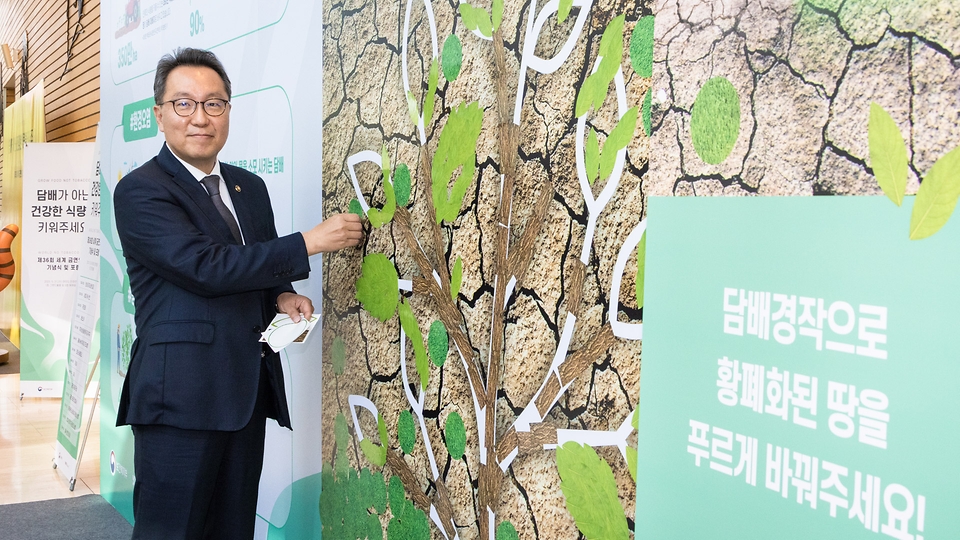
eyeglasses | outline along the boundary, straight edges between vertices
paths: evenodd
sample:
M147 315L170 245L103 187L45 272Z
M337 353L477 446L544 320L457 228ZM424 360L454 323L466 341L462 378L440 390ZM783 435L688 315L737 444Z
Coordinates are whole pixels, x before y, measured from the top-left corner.
M229 101L217 98L204 101L198 101L188 98L179 98L179 99L167 101L162 103L171 103L176 114L182 117L188 117L193 115L196 111L199 104L202 104L204 112L209 116L217 117L223 115L229 105Z

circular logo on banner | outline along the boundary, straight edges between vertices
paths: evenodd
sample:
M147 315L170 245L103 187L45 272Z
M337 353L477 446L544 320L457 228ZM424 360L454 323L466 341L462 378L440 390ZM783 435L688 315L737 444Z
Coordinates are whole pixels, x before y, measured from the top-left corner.
M110 451L110 457L109 461L110 471L111 475L115 475L116 469L116 459L114 451Z

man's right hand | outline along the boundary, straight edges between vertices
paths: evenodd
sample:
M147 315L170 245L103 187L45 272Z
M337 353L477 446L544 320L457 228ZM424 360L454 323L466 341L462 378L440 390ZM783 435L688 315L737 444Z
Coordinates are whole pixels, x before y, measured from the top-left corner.
M339 214L330 216L310 230L301 233L304 239L308 254L312 255L336 251L345 248L358 246L363 238L363 231L360 217L351 213Z

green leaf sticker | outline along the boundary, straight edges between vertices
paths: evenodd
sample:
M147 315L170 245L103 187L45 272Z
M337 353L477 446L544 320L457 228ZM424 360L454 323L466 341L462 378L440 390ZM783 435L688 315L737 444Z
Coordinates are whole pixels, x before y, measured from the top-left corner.
M334 372L337 375L342 375L345 367L346 352L345 343L338 335L333 342L331 350L331 356Z
M630 47L631 64L635 72L641 77L648 78L652 77L653 54L654 42L654 16L645 16L638 21L631 36Z
M573 0L560 0L557 13L558 15L558 22L563 23L569 15L573 4Z
M378 228L391 221L395 213L396 207L396 199L393 186L390 180L390 176L389 155L385 144L381 151L383 187L385 197L385 201L382 211L371 207L368 212L368 219L373 227Z
M438 73L439 68L438 61L435 57L431 62L428 83L428 89L424 104L424 125L426 126L430 124L433 115L436 91L437 90L439 74Z
M347 425L346 419L342 413L339 413L335 419L335 439L337 450L336 449L335 470L336 474L341 476L347 474L349 467L349 461L347 457L347 448L350 438L349 429Z
M386 462L386 457L388 438L385 422L382 416L378 413L377 417L378 431L380 445L374 444L369 437L365 438L359 443L362 451L369 461L378 467L383 467Z
M906 145L899 129L890 115L876 103L871 102L870 108L868 130L870 165L873 170L877 181L884 193L896 204L900 206L903 200L907 183L908 166Z
M510 521L502 521L496 530L495 540L519 540L518 532Z
M412 413L408 409L400 412L398 420L398 425L397 429L400 446L402 450L405 454L409 454L413 451L416 439L416 428Z
M449 349L449 345L448 334L444 324L440 321L436 320L431 325L428 336L428 346L430 358L436 366L441 367L444 365Z
M639 407L633 410L631 424L635 431L639 431Z
M415 128L419 126L419 112L416 99L412 91L407 91L406 95L408 108L408 113L411 120Z
M444 431L446 446L449 453L453 459L458 460L462 458L465 452L466 434L464 424L460 415L455 410L448 415L445 424Z
M591 126L584 148L584 160L587 179L591 185L596 181L599 173L599 166L600 150L598 138L595 130Z
M357 198L354 198L350 201L348 209L349 213L355 214L362 218L364 217L362 206Z
M382 539L382 528L378 515L386 512L387 489L382 473L375 473L365 468L359 471L348 466L346 455L336 457L338 471L335 472L329 463L324 463L321 472L322 489L319 502L319 507L322 524L322 534L332 538L357 538Z
M635 107L631 107L618 122L607 138L600 153L599 162L599 178L606 179L612 172L616 161L617 153L628 145L632 138L636 128L636 124L638 116L638 109Z
M738 92L726 77L714 77L705 82L696 98L692 109L690 123L691 137L695 151L706 164L718 164L724 161L732 150L739 136L740 124L740 108Z
M411 193L412 186L411 175L409 168L405 163L399 163L394 173L394 190L397 205L404 207L408 204Z
M469 104L462 104L452 110L441 134L432 165L432 193L437 223L443 221L452 222L456 220L466 192L476 173L476 146L482 123L483 113L477 101ZM455 179L452 191L448 187L453 173L462 165L462 170Z
M456 301L460 291L462 284L463 271L462 260L459 255L457 256L451 276L451 296L452 300Z
M423 511L419 509L406 499L402 481L396 476L392 476L389 485L389 495L390 507L393 517L388 524L387 535L388 540L418 540L430 538L430 530L427 518Z
M960 192L960 146L941 157L933 166L924 178L918 191L912 213L910 225L910 240L917 240L931 236L946 224L955 208Z
M426 389L429 376L429 363L426 350L424 346L422 334L418 323L407 300L403 299L399 306L398 312L401 326L408 338L412 341L414 349L416 369L420 377L421 389Z
M364 257L361 266L361 274L356 283L356 298L371 315L383 322L392 317L397 306L398 288L398 277L393 263L382 254L373 253Z
M637 478L637 472L638 462L637 458L638 454L637 448L630 446L626 448L626 453L628 468L628 470L634 482L636 482Z
M451 34L445 41L443 47L441 55L441 64L444 77L447 81L452 81L456 79L460 72L463 58L461 41L455 34Z
M644 303L644 289L645 267L645 247L646 241L645 230L637 247L637 269L635 279L635 292L638 309L643 307Z
M492 37L492 25L490 15L486 10L472 6L471 4L461 3L459 6L459 11L467 29L472 31L477 30L486 38Z
M495 32L499 28L502 21L503 12L504 8L504 0L493 0L492 5L492 28Z
M651 136L652 132L652 88L647 90L643 103L642 116L642 122L646 136Z
M623 509L619 500L617 484L609 465L589 446L582 446L575 442L568 442L556 450L558 470L561 478L560 486L566 500L567 509L573 517L579 530L589 540L606 540L629 539L630 535Z
M582 85L578 94L575 107L575 115L579 117L585 114L592 107L599 110L606 97L609 85L613 80L620 66L622 58L622 40L625 15L620 15L612 20L604 30L599 47L600 63L595 72L588 76Z

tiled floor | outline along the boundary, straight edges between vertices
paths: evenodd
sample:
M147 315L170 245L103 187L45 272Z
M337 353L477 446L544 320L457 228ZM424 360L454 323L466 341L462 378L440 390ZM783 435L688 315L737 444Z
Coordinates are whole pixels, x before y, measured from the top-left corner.
M20 398L19 390L20 382L18 374L0 375L0 504L6 504L72 497L100 492L99 459L99 406L94 413L94 422L91 428L78 473L74 491L69 491L69 482L52 466L61 400L46 398ZM85 427L93 400L89 399L85 401L83 421Z

